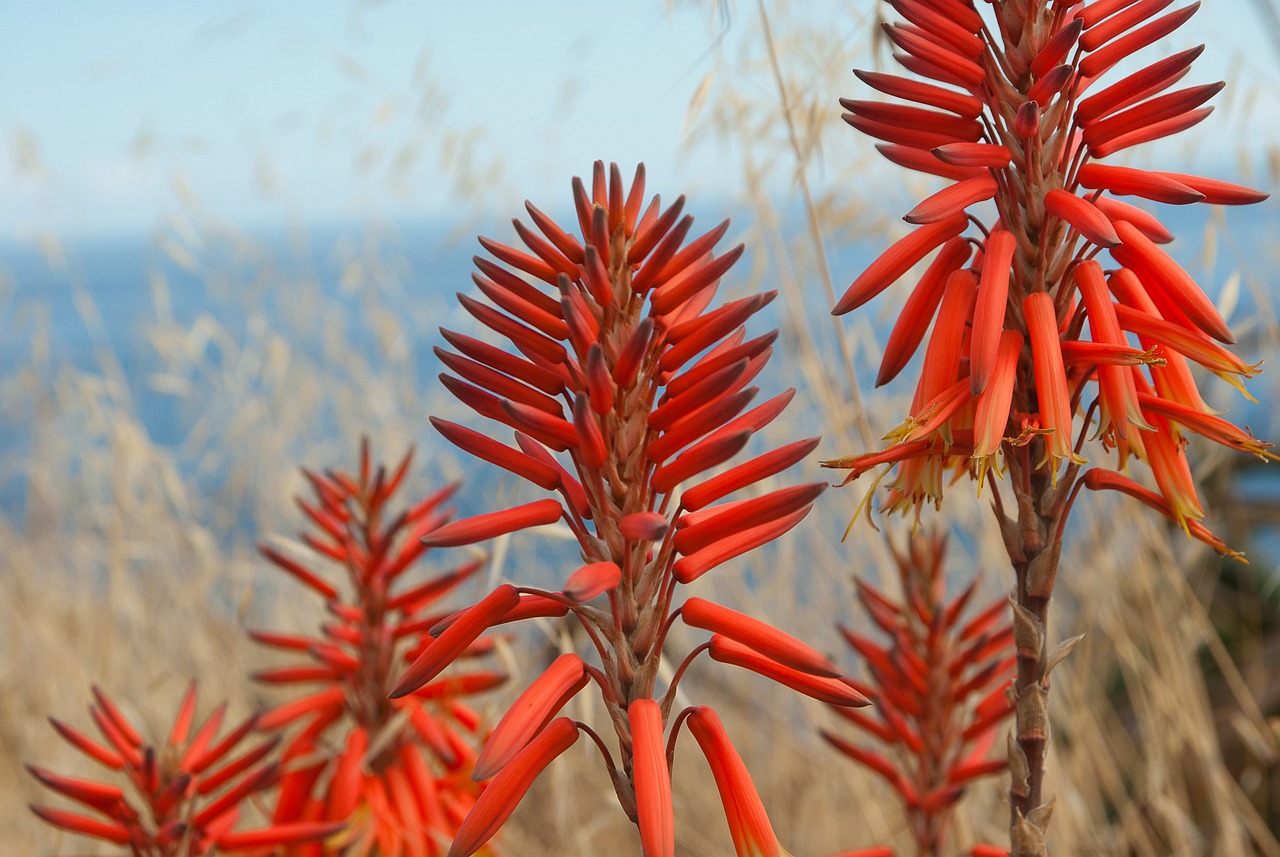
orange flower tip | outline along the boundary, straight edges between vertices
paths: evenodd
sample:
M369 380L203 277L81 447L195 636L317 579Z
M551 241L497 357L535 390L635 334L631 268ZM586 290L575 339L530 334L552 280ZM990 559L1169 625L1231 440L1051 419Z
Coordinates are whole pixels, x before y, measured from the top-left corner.
M842 852L830 856L832 857L896 857L896 853L891 847L884 846L871 847Z
M622 517L618 522L619 531L625 539L635 541L659 541L664 537L669 527L669 521L665 516L657 512L648 511L632 513Z
M1133 195L1168 204L1182 205L1200 202L1205 199L1205 194L1165 174L1133 168L1089 162L1080 167L1077 172L1077 180L1084 188L1109 190L1118 195Z
M1003 847L987 844L977 844L971 850L970 857L1009 857L1009 851Z
M550 763L576 743L579 728L571 719L562 717L553 721L503 768L475 802L459 827L448 852L448 857L468 857L476 852L501 828L535 780Z
M1053 189L1048 192L1044 199L1045 209L1049 214L1066 222L1090 242L1096 245L1108 248L1114 247L1119 244L1120 240L1112 223L1105 213L1090 202L1063 189Z
M632 773L635 789L636 811L643 853L648 857L674 857L674 818L670 774L667 763L662 713L658 701L645 697L633 701L628 707L627 714L632 740Z
M411 665L388 697L394 699L406 696L429 682L451 663L490 626L499 622L508 613L520 603L520 596L515 587L509 584L500 586L479 602L459 615L423 652Z
M566 653L559 656L513 703L490 735L475 762L471 779L478 781L488 779L498 772L520 752L588 681L584 662L576 654Z
M1182 183L1204 194L1204 202L1217 205L1243 205L1259 203L1269 198L1269 193L1229 182L1198 176L1164 171L1160 171L1161 175Z
M712 659L718 662L747 669L815 699L833 705L845 707L862 707L870 704L870 700L846 678L829 678L800 671L777 661L723 634L715 633L711 638L708 652Z
M1013 127L1014 132L1023 139L1028 139L1038 134L1040 125L1040 107L1035 101L1029 100L1022 103L1016 112Z
M621 581L621 569L616 563L609 561L586 564L572 573L567 580L562 593L574 601L583 602L588 601L607 591L615 589Z
M712 771L729 826L737 857L781 857L787 853L781 848L750 775L713 709L703 706L691 708L687 723Z
M811 647L792 636L752 617L702 598L692 597L687 599L680 611L685 624L700 629L722 634L780 663L813 675L834 678L841 676L840 670L825 657Z
M506 510L482 514L443 525L422 538L422 543L430 547L452 547L472 544L534 526L553 524L562 517L564 510L558 501L551 499L543 499Z
M960 181L941 190L924 200L902 218L906 223L919 225L936 222L963 211L973 204L992 198L996 194L997 184L993 177L986 175Z
M929 253L948 240L960 234L968 225L968 217L962 210L940 220L917 228L893 244L865 270L850 286L832 310L832 315L842 315L864 304L878 295L891 285Z
M939 160L948 164L965 167L978 167L992 169L1001 169L1009 165L1012 160L1012 155L1009 149L1003 145L984 143L955 142L936 147L930 151Z

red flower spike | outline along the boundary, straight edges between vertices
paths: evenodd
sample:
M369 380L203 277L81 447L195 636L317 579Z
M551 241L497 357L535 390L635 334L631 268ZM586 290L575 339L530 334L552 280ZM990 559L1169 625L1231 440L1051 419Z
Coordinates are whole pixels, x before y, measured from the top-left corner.
M787 532L804 519L811 507L811 502L792 513L768 522L733 533L676 561L671 569L677 582L688 585L702 575L721 564L770 542Z
M317 857L375 847L413 857L441 857L457 826L443 813L444 800L469 804L484 788L471 779L472 745L486 736L455 716L456 696L487 691L505 681L505 674L482 670L447 674L424 684L414 696L393 703L388 698L398 665L414 651L428 659L435 645L425 631L439 621L441 599L483 567L473 561L427 579L414 579L410 567L430 549L419 540L436 532L449 518L444 505L457 486L443 488L406 507L395 509L394 496L408 474L408 454L395 467L375 466L366 441L355 472L329 471L308 478L315 495L311 525L325 530L324 519L342 521L345 536L333 561L346 586L335 587L327 609L334 619L322 623L315 640L259 632L254 638L289 652L303 652L310 662L263 671L260 679L313 678L329 685L319 692L284 702L257 722L260 729L275 730L302 719L304 726L288 735L283 746L284 773L270 831L258 836L219 837L220 848L257 853L275 843L282 857ZM525 452L507 448L458 425L436 420L437 429L462 447L511 465L514 473L560 485L560 473ZM538 382L527 390L550 388L533 363L496 356L481 342L454 337L449 341L480 364L516 371ZM464 610L444 648L460 645L459 657L475 658L492 651L492 638L460 640L479 619ZM500 268L492 269L487 279L532 306L539 303ZM496 595L498 622L520 601L517 592ZM207 775L209 783L257 755L259 747ZM325 842L303 841L308 830L327 830ZM209 755L225 753L235 733L208 750ZM475 379L492 377L475 371Z
M1045 209L1047 213L1067 222L1088 241L1098 246L1112 248L1119 244L1120 240L1111 221L1102 210L1090 202L1062 189L1048 191L1044 199Z
M983 103L975 96L926 83L906 79L883 73L855 70L855 74L864 82L873 88L892 96L903 98L950 112L967 119L973 119L980 115Z
M1082 75L1087 78L1095 78L1104 73L1127 56L1159 40L1175 30L1188 20L1199 8L1199 2L1195 2L1184 8L1170 13L1126 34L1089 55L1080 61L1079 68Z
M790 467L812 451L817 440L800 441L734 465L733 460L792 400L794 389L752 406L778 332L748 335L750 320L777 296L772 292L714 303L722 280L745 250L716 253L727 222L698 235L681 199L665 211L658 196L641 214L641 187L624 188L620 171L597 164L590 182L572 183L579 234L572 237L539 213L534 219L539 235L519 227L515 233L525 249L485 243L496 260L482 263L481 299L463 301L468 313L505 341L499 348L447 333L451 345L501 378L450 357L445 362L463 378L446 377L447 388L482 417L517 428L519 452L482 443L475 435L443 423L463 448L557 492L565 502L546 500L444 526L426 537L431 545L458 544L515 530L545 514L564 517L582 552L559 593L523 589L517 605L487 617L472 630L535 615L570 615L586 627L600 666L559 663L533 682L481 755L478 774L499 773L467 823L458 854L488 838L511 809L488 797L518 761L507 761L591 676L599 685L616 738L618 763L605 753L620 805L640 824L647 851L671 852L673 840L664 720L677 687L658 687L666 631L683 598L673 588L782 535L804 518L825 484L780 488L750 500L710 505ZM471 612L430 623L440 638L413 651L420 660L400 687L406 691L467 649L443 647ZM750 635L755 645L785 649L806 668L828 674L835 670L816 653L796 654L797 642L761 632L741 616L722 629ZM820 686L829 695L860 703L864 700L834 679L774 663L783 683ZM944 142L982 132L971 118L929 110L930 134ZM957 268L969 254L962 242L943 251ZM964 214L924 231L962 231ZM545 370L559 384L536 383L529 365ZM927 92L952 107L962 101L935 88ZM879 108L868 105L864 111L873 123L885 120ZM499 358L512 348L525 358Z
M711 768L726 816L737 857L778 857L785 854L777 839L755 787L745 766L729 739L720 720L713 710L703 705L693 708L686 721Z
M221 718L216 714L188 741L196 707L195 684L190 685L163 744L148 742L101 690L94 688L95 705L90 709L100 724L109 724L114 737L133 749L134 759L110 766L129 788L62 776L31 765L27 769L45 786L90 808L103 818L88 817L65 811L34 806L32 812L51 825L81 835L131 847L131 852L162 857L201 857L216 850L231 851L249 847L247 843L263 843L317 841L338 831L342 823L300 828L275 824L257 830L232 832L241 803L272 785L276 777L278 766L264 762L277 741L269 741L235 760L225 761L225 756L256 722L251 718L208 751L202 747L212 741ZM99 762L115 760L77 732L54 722L59 732L75 746ZM221 767L211 775L202 773L203 769L221 761ZM206 798L217 791L221 793L212 802ZM203 760L200 770L193 763Z
M688 511L696 511L742 488L774 475L793 465L807 456L818 446L819 438L812 438L791 443L774 451L768 452L706 480L684 492L681 505Z
M933 149L932 154L943 163L966 168L986 168L999 169L1007 166L1012 159L1012 154L1008 148L1000 144L982 143L951 143Z
M477 800L458 829L446 857L466 857L477 852L498 830L514 810L533 782L546 766L576 743L579 728L571 719L562 717L553 721L503 768Z
M747 530L787 516L803 508L808 508L827 487L827 483L812 483L782 489L754 498L707 509L693 515L685 516L682 522L684 526L674 539L676 549L686 555L690 555Z
M875 147L887 160L909 169L958 181L980 176L982 172L980 167L967 165L961 161L955 164L946 158L935 157L934 153L948 150L955 146L969 144L945 143L927 151L902 145L880 144Z
M1160 173L1144 171L1133 168L1089 163L1082 166L1077 172L1077 180L1082 187L1090 189L1104 189L1118 195L1133 195L1168 204L1184 205L1204 201L1206 195L1175 179Z
M1058 328L1052 299L1046 292L1036 292L1025 297L1023 307L1030 334L1037 392L1040 397L1040 425L1050 432L1045 450L1046 462L1051 457L1053 462L1050 466L1056 478L1056 460L1063 459L1084 461L1073 453L1072 416L1070 398L1059 341Z
M787 666L818 676L835 678L841 675L840 671L823 655L794 637L750 616L697 597L691 597L682 605L681 614L684 621L689 626L721 634Z
M903 597L897 603L858 580L859 599L890 640L887 648L842 629L847 640L872 667L873 687L866 689L877 705L862 712L833 709L843 718L898 752L876 753L829 732L822 735L834 748L885 777L903 797L909 825L920 853L937 853L947 840L951 814L969 781L1003 770L1006 761L985 759L1000 723L1014 713L1000 686L988 718L971 732L962 733L987 703L967 701L973 691L1012 675L1008 625L994 626L1009 608L1002 598L963 625L959 622L974 589L972 585L950 601L945 600L945 542L940 537L913 538L906 554L894 552ZM1003 645L987 648L987 641L1001 641ZM1007 331L1005 336L1020 337L1016 332Z
M978 246L978 254L949 271L908 418L885 438L892 446L823 463L849 471L847 482L880 465L888 494L880 508L918 511L927 499L939 504L951 475L1009 474L1006 499L994 501L1020 581L1014 597L1037 620L1045 623L1070 508L1082 484L1113 486L1083 471L1085 445L1092 436L1105 472L1125 470L1134 459L1149 466L1160 490L1140 497L1212 545L1216 540L1195 520L1203 514L1183 447L1184 433L1194 431L1235 450L1266 456L1270 447L1216 416L1201 395L1187 359L1194 359L1237 387L1257 369L1231 352L1232 332L1205 293L1158 245L1174 237L1155 216L1116 197L1135 196L1166 204L1248 204L1266 195L1229 182L1169 171L1110 165L1099 158L1188 128L1208 117L1218 82L1175 88L1203 49L1192 48L1111 78L1109 70L1190 20L1198 3L1176 7L1167 0L1099 0L1071 5L1045 0L989 4L980 11L966 4L895 0L890 5L912 23L885 25L905 75L859 74L867 84L901 102L841 101L851 125L888 144L876 147L893 162L952 182L909 213L908 219L925 222L955 211L957 232L946 237ZM941 219L896 242L859 277L833 310L838 314L864 303L940 245ZM1013 819L1042 818L1045 741L1027 720L1044 707L1020 704L1016 741L1027 760L1024 782L1009 793ZM931 291L920 286L896 323L880 379L892 378L908 360L935 304ZM1012 692L1019 701L1047 685L1041 652L1021 656ZM883 678L901 670L912 688L887 687L882 695L901 711L920 706L902 695L918 685L920 669L904 661L874 667ZM959 215L992 182L996 221L983 223L977 206ZM917 805L946 805L949 784L913 789ZM983 278L976 303L961 288L980 273ZM977 23L971 38L958 32L959 14ZM998 643L974 640L974 657ZM999 363L1000 395L989 396ZM1131 480L1115 486L1136 496Z
M1102 196L1093 200L1093 205L1103 212L1113 224L1122 220L1130 223L1152 241L1158 244L1165 244L1173 241L1174 237L1162 223L1152 215L1137 207L1113 198Z
M1242 205L1258 203L1269 198L1270 194L1225 181L1173 172L1161 172L1162 175L1185 184L1204 195L1204 202L1217 205Z

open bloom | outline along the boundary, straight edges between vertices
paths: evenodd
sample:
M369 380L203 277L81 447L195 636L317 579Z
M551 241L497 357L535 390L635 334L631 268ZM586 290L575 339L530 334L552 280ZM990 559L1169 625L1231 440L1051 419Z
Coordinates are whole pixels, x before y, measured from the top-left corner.
M1185 446L1192 434L1264 457L1269 447L1227 422L1205 423L1215 412L1204 402L1190 367L1196 363L1239 387L1258 370L1230 352L1231 330L1202 289L1161 247L1173 237L1156 217L1122 197L1169 205L1254 203L1267 195L1226 181L1115 165L1108 158L1131 147L1185 130L1205 119L1221 82L1176 88L1204 46L1163 57L1121 77L1112 68L1173 32L1195 13L1198 3L1167 11L1169 3L1102 0L1086 3L994 2L982 13L971 0L891 3L908 22L884 25L899 63L916 77L858 71L866 86L900 101L842 99L847 123L881 142L879 152L897 164L951 181L905 216L914 227L857 277L833 310L840 315L874 298L919 263L936 254L910 294L889 338L877 384L893 380L923 342L927 344L910 416L890 437L890 450L828 461L854 478L870 468L896 466L885 507L896 511L940 501L947 471L981 476L1020 449L1055 482L1064 471L1073 480L1084 463L1081 443L1094 430L1121 471L1131 457L1149 463L1165 505L1185 528L1204 515L1186 464Z
M505 584L434 631L439 634L404 674L394 695L419 693L486 628L527 616L569 613L580 623L598 656L598 666L576 653L565 654L529 686L498 724L481 755L481 773L494 775L503 797L487 793L464 826L468 834L450 857L472 854L500 825L535 775L571 742L572 721L556 716L589 682L598 686L617 739L616 759L606 740L581 723L600 749L619 803L638 826L646 855L673 854L675 835L668 760L680 725L693 709L670 716L677 685L698 653L772 678L805 694L849 706L867 702L826 659L788 634L740 612L681 594L700 577L787 532L802 520L826 485L818 483L746 493L813 452L817 438L792 443L729 466L759 431L784 411L793 389L758 404L755 380L770 357L777 331L751 337L745 325L775 296L771 292L714 304L721 278L743 252L740 246L718 256L713 250L728 228L727 221L688 241L694 218L683 214L684 197L665 208L657 195L646 203L643 167L627 188L617 167L597 162L590 183L572 182L578 234L566 231L530 203L526 206L534 228L515 222L522 249L480 239L490 257L477 257L474 280L485 300L459 295L465 310L505 344L501 347L462 333L442 331L452 350L439 348L446 388L478 414L514 432L514 446L441 418L431 421L451 443L557 496L447 524L425 536L428 544L451 547L562 520L576 536L583 564L566 574L560 592ZM657 688L667 631L681 615L686 625L713 634L682 661L664 690ZM737 822L740 788L725 797L732 827ZM752 836L764 828L753 813ZM742 831L731 827L741 851Z
M283 748L285 767L273 816L276 822L343 822L345 830L325 843L299 843L284 850L287 857L404 853L413 857L441 857L484 786L472 779L482 718L464 703L467 696L489 691L507 679L500 671L477 669L448 673L401 700L387 699L404 661L415 659L430 639L426 632L448 614L439 607L446 596L483 566L477 561L422 579L414 571L428 549L420 540L449 520L445 505L457 486L447 487L406 508L396 508L395 497L410 469L411 453L391 469L373 465L367 441L362 444L357 471L304 472L315 497L296 500L311 526L300 539L346 580L338 582L271 546L261 551L278 568L323 598L329 617L315 637L259 631L252 635L257 642L292 654L301 661L260 671L255 678L273 686L310 688L262 715L259 729L294 729ZM469 639L457 655L480 658L492 649L492 639Z
M969 783L1007 768L1007 759L991 754L999 728L1014 712L1008 695L1014 668L1014 630L1002 617L1009 605L1004 598L963 619L977 588L976 581L948 602L945 598L945 541L938 537L912 539L907 554L894 553L903 596L896 600L857 579L858 598L872 623L889 639L884 643L842 628L846 640L867 664L872 684L862 689L875 703L871 713L835 706L833 712L884 744L891 754L877 753L827 730L822 734L833 747L884 778L901 798L919 854L949 853L951 818Z
M142 857L201 857L224 853L262 854L299 843L317 844L341 831L342 822L288 821L246 831L234 831L243 804L273 787L280 777L280 764L270 759L279 739L267 739L244 750L245 741L253 733L257 718L249 718L220 736L226 706L220 707L196 726L196 686L191 684L164 742L148 741L105 694L96 688L90 713L101 738L96 739L58 721L50 720L63 739L111 773L113 781L102 782L65 776L31 765L28 771L47 788L78 805L76 811L40 806L32 807L37 816L55 827L122 847L119 853Z

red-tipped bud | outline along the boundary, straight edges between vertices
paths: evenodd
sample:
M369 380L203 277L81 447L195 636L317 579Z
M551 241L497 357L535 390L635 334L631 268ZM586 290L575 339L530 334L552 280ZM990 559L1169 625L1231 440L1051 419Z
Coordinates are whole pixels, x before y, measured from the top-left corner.
M811 453L819 442L818 437L794 442L757 457L708 479L683 493L681 500L682 508L691 511L697 511L729 494L769 477L793 465Z
M1089 201L1062 189L1054 189L1047 193L1044 200L1046 212L1066 222L1087 240L1096 245L1111 248L1119 244L1120 240L1111 221L1102 210Z
M957 236L964 230L968 223L967 216L961 211L946 219L920 227L896 242L887 250L853 282L831 312L835 315L842 315L869 301L898 279L930 252L948 240Z
M506 510L487 513L448 523L423 537L422 542L430 547L451 547L471 544L530 527L555 523L565 512L559 502L551 499L543 499Z
M579 568L569 576L562 591L568 597L577 602L588 601L607 591L615 589L621 581L621 570L617 564L611 561L603 561L588 564Z
M577 725L568 718L559 718L552 722L502 769L477 800L458 829L447 857L468 857L480 849L507 820L536 778L551 762L575 743L578 735Z
M824 655L792 636L750 616L697 597L691 597L682 605L681 614L685 623L693 627L721 634L783 664L814 675L834 678L842 674Z
M620 519L618 525L620 532L624 539L638 541L659 541L664 537L669 527L669 520L659 512L637 512L625 516Z
M797 670L773 660L757 651L720 634L716 634L711 637L709 652L713 660L750 670L813 698L833 705L859 707L870 704L870 700L844 680L819 676Z
M703 705L693 709L687 720L688 726L698 743L711 768L726 816L737 857L777 857L784 854L770 823L762 803L746 768L729 739L720 720L713 710Z
M522 452L511 448L487 436L451 422L432 416L429 421L447 439L461 449L526 479L547 490L554 490L560 483L558 471Z
M588 678L583 661L571 652L557 658L513 703L494 729L476 760L472 775L473 780L483 780L492 777L514 758L547 724L573 696L586 685Z
M507 584L499 587L475 605L467 610L430 644L424 652L414 661L391 694L391 698L403 697L429 682L455 659L488 628L497 622L521 601L519 594L514 586Z

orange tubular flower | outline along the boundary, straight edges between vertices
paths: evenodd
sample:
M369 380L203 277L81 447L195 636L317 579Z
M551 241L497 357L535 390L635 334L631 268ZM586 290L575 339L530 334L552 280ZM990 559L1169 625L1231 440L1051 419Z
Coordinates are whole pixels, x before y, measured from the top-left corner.
M463 825L483 832L454 847L458 857L487 838L528 784L489 798L508 773L553 727L546 725L590 679L598 686L616 736L617 757L606 739L579 723L600 750L620 804L639 828L646 855L674 854L674 820L668 759L675 742L671 710L679 682L698 653L756 670L793 689L853 706L867 703L823 656L789 635L733 610L681 594L700 576L784 534L803 519L826 486L821 482L734 497L799 462L817 446L817 438L801 440L733 465L732 460L788 405L794 389L757 404L756 380L772 354L776 331L749 338L746 325L775 295L771 292L714 305L720 281L743 251L714 252L728 222L690 240L693 218L683 215L683 196L664 209L658 196L646 202L643 167L628 189L618 168L597 162L589 183L573 180L577 234L564 230L531 204L526 205L535 229L516 222L521 249L481 239L490 258L477 256L474 280L487 301L461 298L466 311L507 345L500 347L445 330L444 384L479 415L516 430L513 447L443 420L432 421L457 446L560 496L450 524L427 537L430 544L460 544L562 519L578 540L582 559L557 592L505 585L471 609L444 622L393 691L397 697L417 693L485 627L514 619L521 608L504 608L516 596L573 615L598 653L598 666L567 653L531 684L500 722L480 757L479 774L497 776L482 800L484 819ZM871 292L964 228L963 214L920 227L925 236L903 247L865 284ZM658 674L667 632L680 615L688 627L714 632L711 641L692 649L663 689ZM947 255L958 269L968 251L953 245Z
M1114 153L1185 130L1205 119L1221 82L1174 89L1204 47L1192 48L1119 75L1112 70L1175 31L1195 14L1198 2L1169 10L1169 0L987 0L888 0L907 23L884 24L898 62L914 77L859 72L861 81L895 101L841 99L847 123L883 143L877 147L892 162L951 181L907 213L913 227L854 280L832 311L841 315L871 300L936 251L895 326L877 380L885 382L904 368L933 312L935 316L909 420L888 435L890 448L823 463L848 471L851 479L880 466L872 491L895 469L881 508L898 512L940 502L948 470L981 478L998 452L1009 480L990 480L994 505L1016 577L1015 602L1026 627L1043 634L1070 508L1082 487L1130 487L1085 474L1084 443L1092 433L1101 444L1094 467L1118 475L1132 458L1149 465L1159 493L1142 499L1221 552L1227 549L1197 522L1204 515L1184 449L1188 434L1266 457L1268 446L1218 418L1198 389L1188 361L1195 361L1238 388L1258 370L1228 350L1235 338L1205 291L1160 247L1174 238L1156 216L1119 198L1132 196L1163 205L1255 203L1268 195L1226 181L1106 163ZM1044 854L1049 813L1043 793L1049 660L1030 649L1018 662L1016 739L1010 750L1019 773L1010 792L1012 847L1019 856ZM965 240L978 247L971 261L957 247ZM940 301L935 298L942 276L948 281Z
M362 444L358 472L305 473L316 498L297 502L314 527L301 540L340 568L347 586L331 585L317 572L269 547L261 550L270 561L321 595L332 617L315 638L256 631L252 638L265 645L305 656L304 663L258 672L257 680L276 685L319 684L324 688L282 703L261 718L258 728L276 730L303 724L284 744L285 770L273 816L275 822L340 822L347 828L326 843L287 843L282 857L317 857L364 853L376 845L380 853L404 853L413 857L442 857L465 812L484 789L472 779L476 745L485 738L461 697L486 692L505 680L505 674L488 671L453 673L423 685L415 695L392 701L387 698L403 660L413 660L424 648L428 630L440 621L439 601L483 567L478 561L426 579L413 579L413 565L430 550L425 542L448 528L446 504L455 487L440 490L409 508L396 509L394 499L410 469L411 453L391 470L373 464L367 442ZM492 618L471 619L468 611L445 632L454 655L482 656L493 643L481 636ZM503 615L519 605L519 594L511 587L497 610ZM432 680L448 663L443 663L430 672Z
M67 777L31 765L27 769L44 786L95 814L32 806L34 813L51 825L73 833L129 847L131 854L153 857L197 857L225 853L256 853L301 842L316 845L342 831L343 822L308 820L276 822L267 827L248 831L233 831L242 803L274 786L280 777L280 764L267 760L280 741L271 738L247 750L236 752L257 725L252 717L219 738L225 706L217 708L202 724L195 728L196 686L193 682L184 698L166 741L148 743L107 696L94 687L95 704L89 710L105 744L53 719L53 726L68 742L117 775L131 788L127 794L120 786Z
M884 777L904 801L909 825L921 856L953 852L948 840L954 809L971 781L1006 769L1006 759L989 757L1000 726L1014 711L1006 696L1014 666L1012 627L999 619L1008 606L1002 598L965 622L963 616L977 587L975 582L950 601L945 601L945 541L937 536L911 539L908 554L894 553L904 597L897 602L862 581L856 581L859 600L871 620L889 640L887 646L842 629L850 645L867 661L874 715L835 705L832 712L883 742L901 763L824 731L824 738L840 751Z
M1196 3L1161 15L1168 3L991 3L990 15L968 0L929 4L896 0L890 4L911 23L885 25L901 65L931 82L880 73L857 73L871 88L908 103L842 100L848 123L885 143L880 150L895 163L956 180L906 215L916 227L859 276L833 310L843 314L873 298L940 246L944 247L919 282L892 334L877 383L891 379L907 363L933 312L937 315L929 346L945 340L944 361L926 359L908 427L918 427L922 409L953 381L945 364L969 379L971 396L949 400L948 417L929 424L931 442L901 457L884 507L900 511L940 497L943 470L966 469L978 477L996 452L990 443L1000 431L1006 458L1021 456L1056 480L1065 459L1072 480L1083 462L1078 450L1095 412L1085 407L1097 397L1100 440L1119 454L1118 469L1130 454L1147 461L1153 428L1138 405L1135 381L1144 381L1163 400L1211 413L1187 371L1188 357L1236 385L1257 371L1219 344L1235 341L1225 321L1194 280L1158 246L1173 238L1154 216L1115 197L1136 196L1166 204L1249 204L1268 195L1232 183L1178 173L1122 167L1102 162L1115 152L1183 130L1208 115L1202 105L1222 88L1221 83L1174 89L1203 47L1158 60L1116 80L1105 81L1112 66L1176 29L1195 13ZM951 444L954 430L973 426L973 403L990 382L1002 332L1020 333L1024 348L1004 421L987 403L970 463ZM948 272L971 271L979 280L975 303L957 306L936 297ZM965 216L975 220L991 198L998 221L973 240L981 250L963 270ZM1139 355L1157 349L1161 361L1117 362L1111 357L1133 346L1129 334L1140 339ZM1119 270L1109 278L1117 303L1108 294L1096 253L1108 251ZM850 456L830 463L858 474L875 465L870 456ZM1236 437L1210 431L1202 436L1239 448ZM1090 363L1076 344L1106 346ZM1040 434L1022 434L1018 414L1025 414ZM918 432L890 434L894 442L926 439ZM1078 357L1064 374L1060 357L1067 351ZM1173 508L1191 509L1183 489ZM1084 299L1084 312L1075 309L1077 288ZM1153 444L1164 450L1175 438Z
M787 853L778 842L758 794L742 761L729 739L720 720L713 710L703 705L692 708L687 720L688 727L698 743L711 768L726 816L737 857L786 857Z

